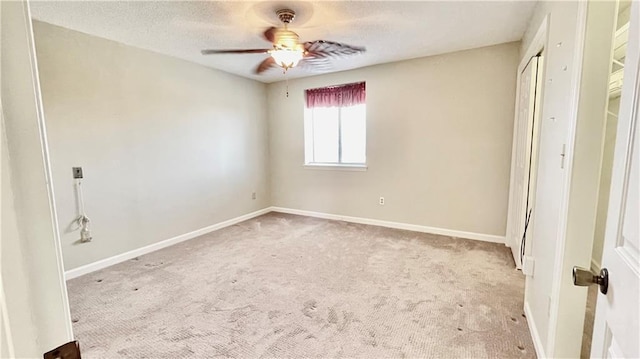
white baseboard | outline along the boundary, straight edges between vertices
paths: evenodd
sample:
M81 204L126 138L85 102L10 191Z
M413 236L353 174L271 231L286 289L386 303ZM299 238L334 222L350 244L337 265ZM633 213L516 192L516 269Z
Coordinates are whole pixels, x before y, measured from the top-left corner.
M540 336L532 316L530 308L528 302L525 302L524 309L525 314L530 332L536 353L537 358L546 358L546 357Z
M238 223L273 211L276 212L294 214L312 217L356 223L435 234L461 238L477 240L496 243L505 243L505 237L501 236L482 234L438 228L402 223L355 217L278 207L268 207L263 209L181 235L126 252L66 271L64 279L68 280L105 268L139 256L153 252L167 247Z
M334 220L392 228L448 236L504 244L505 242L505 237L501 236L484 234L446 229L410 224L364 218L347 216L303 210L279 207L270 207L271 211L285 213L300 215L319 218Z
M271 208L269 207L263 209L237 217L212 225L184 234L120 254L85 265L69 270L65 272L65 279L68 280L105 268L142 255L150 253L187 240L212 232L267 213L271 212Z

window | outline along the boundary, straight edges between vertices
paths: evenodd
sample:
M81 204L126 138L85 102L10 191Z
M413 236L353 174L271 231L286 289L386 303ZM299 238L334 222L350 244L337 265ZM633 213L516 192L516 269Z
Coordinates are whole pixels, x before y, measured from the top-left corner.
M361 166L366 163L366 118L365 83L358 83L310 90L306 90L305 129L305 164L310 165L352 165Z

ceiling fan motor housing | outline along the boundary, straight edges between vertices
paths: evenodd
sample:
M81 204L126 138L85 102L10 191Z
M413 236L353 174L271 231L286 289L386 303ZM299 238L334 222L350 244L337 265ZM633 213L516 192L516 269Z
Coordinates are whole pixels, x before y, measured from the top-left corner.
M294 11L290 9L281 9L276 11L276 13L281 22L282 22L286 24L290 24L293 20L295 16L295 11Z

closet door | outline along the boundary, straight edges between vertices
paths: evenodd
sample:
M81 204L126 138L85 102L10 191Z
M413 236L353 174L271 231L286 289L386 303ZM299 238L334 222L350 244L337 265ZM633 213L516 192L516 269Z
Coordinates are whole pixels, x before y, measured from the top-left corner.
M536 80L538 71L539 57L533 57L520 75L519 99L517 103L518 111L516 126L515 146L514 179L511 201L510 223L508 237L517 267L521 267L521 242L524 232L527 215L527 204L530 173L532 136L535 112L536 96Z

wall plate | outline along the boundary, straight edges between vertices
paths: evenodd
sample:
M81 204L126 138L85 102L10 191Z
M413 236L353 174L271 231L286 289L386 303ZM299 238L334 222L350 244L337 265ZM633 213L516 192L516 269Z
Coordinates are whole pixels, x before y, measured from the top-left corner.
M73 178L76 179L82 179L83 177L83 172L82 167L72 167Z

